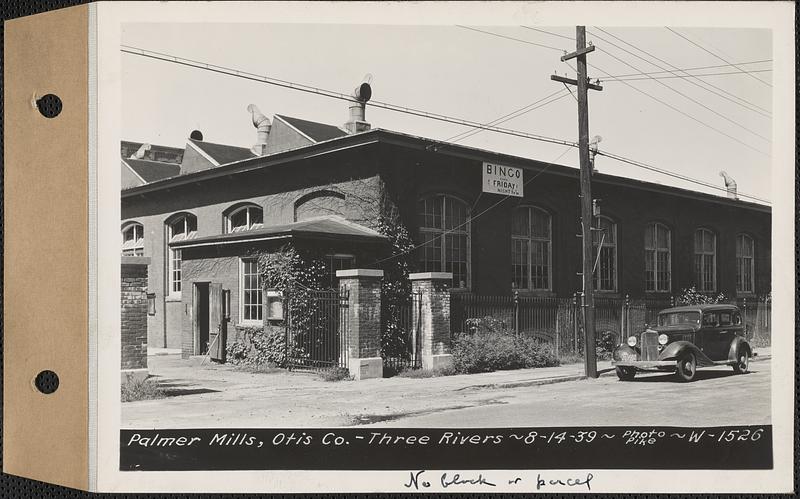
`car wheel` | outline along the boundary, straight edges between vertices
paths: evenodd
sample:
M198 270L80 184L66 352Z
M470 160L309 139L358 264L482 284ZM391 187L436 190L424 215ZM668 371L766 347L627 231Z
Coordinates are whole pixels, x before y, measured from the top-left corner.
M634 379L636 372L635 368L629 367L616 367L616 373L618 377L621 381L630 381Z
M677 360L677 375L681 381L690 382L694 380L697 370L696 356L692 353L689 353Z
M742 374L747 372L749 368L750 353L747 348L740 348L737 354L737 359L736 363L732 366L735 373L738 374Z

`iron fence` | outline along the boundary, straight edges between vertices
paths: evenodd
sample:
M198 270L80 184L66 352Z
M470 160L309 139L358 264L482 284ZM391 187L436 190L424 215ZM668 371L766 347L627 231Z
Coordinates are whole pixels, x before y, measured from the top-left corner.
M417 369L421 367L421 355L423 330L422 326L420 309L422 305L420 292L412 292L405 303L387 303L382 308L382 344L381 353L386 376L391 376L407 369Z
M286 356L289 369L300 370L320 370L348 366L348 322L349 290L345 288L339 290L323 290L295 289L287 294L286 305L288 311L286 325Z

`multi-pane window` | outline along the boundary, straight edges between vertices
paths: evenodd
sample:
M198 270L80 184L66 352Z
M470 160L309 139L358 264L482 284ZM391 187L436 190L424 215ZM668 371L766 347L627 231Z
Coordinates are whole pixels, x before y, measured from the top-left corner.
M136 223L132 223L125 226L122 231L122 256L144 256L144 232L143 225Z
M240 322L261 322L263 315L263 300L262 281L258 268L257 259L242 259L240 269Z
M695 279L697 290L704 292L712 292L716 290L716 235L711 231L707 229L696 229L694 237L694 247Z
M418 212L419 236L421 244L418 257L421 269L426 272L451 272L453 276L453 287L464 288L469 287L469 217L467 205L458 199L444 195L438 195L420 200L418 204Z
M325 256L326 278L326 284L328 284L331 289L335 289L337 282L336 271L339 270L355 269L355 256L348 254L330 254Z
M226 230L228 233L244 231L260 228L263 226L263 210L260 206L249 205L239 208L233 211L226 216Z
M646 226L644 243L645 251L645 290L652 292L669 292L671 288L671 234L669 229L665 225L658 223L651 223Z
M183 214L171 220L167 225L169 243L181 241L192 238L196 235L197 227L197 222L195 217L190 214ZM169 294L180 294L182 287L182 273L181 269L182 265L182 254L180 249L170 248L168 262L168 290Z
M512 215L512 284L515 288L531 290L551 290L552 274L551 246L552 242L551 217L545 210L534 207L524 207L515 209Z
M593 277L594 285L594 290L601 291L613 292L617 291L617 226L609 219L605 217L598 217L598 230L592 230L594 254L597 264Z
M737 279L737 292L744 293L752 293L755 291L754 280L754 239L745 234L738 234L736 241Z

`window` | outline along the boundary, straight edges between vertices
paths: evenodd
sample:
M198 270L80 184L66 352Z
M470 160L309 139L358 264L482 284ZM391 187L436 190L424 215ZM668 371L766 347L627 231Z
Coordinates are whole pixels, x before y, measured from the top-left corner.
M258 270L257 259L242 259L240 267L240 323L258 323L262 322L263 306L262 308L263 299L262 280Z
M716 327L717 325L717 315L712 312L708 312L710 313L705 313L703 316L703 321L702 325L708 327Z
M143 225L138 223L131 223L123 227L122 232L122 256L144 256L144 234Z
M331 254L325 256L325 263L326 279L325 281L331 289L335 289L337 283L336 270L342 270L351 269L355 268L355 256L348 254Z
M754 240L750 236L743 234L737 235L736 244L737 274L737 292L742 293L754 293L755 289L754 282Z
M732 325L732 317L730 312L720 312L719 317L719 325L722 326L727 326Z
M324 190L309 193L301 197L295 202L294 213L294 221L300 221L323 216L345 216L345 195L336 191Z
M197 228L197 224L196 217L190 214L181 214L167 222L168 237L169 243L172 243L193 238L196 234ZM176 249L170 248L168 262L168 293L171 295L177 295L181 293L182 284L181 280L182 254L180 249Z
M598 228L602 230L592 230L594 256L597 260L597 266L593 277L594 283L594 289L598 291L613 292L617 291L617 248L616 244L617 238L617 226L609 219L605 217L598 217Z
M451 272L453 276L453 286L457 288L465 288L469 286L469 217L467 205L458 199L444 195L438 195L418 201L418 220L421 244L420 251L418 255L421 270L425 272Z
M665 225L658 223L651 223L646 227L645 236L645 290L652 292L669 292L671 288L671 234L669 229Z
M694 242L695 266L695 280L698 291L707 292L712 292L716 290L716 237L714 233L707 229L699 229L695 231Z
M246 205L233 210L226 217L226 232L229 233L244 231L261 228L263 225L263 208L253 205Z
M552 242L551 217L546 211L535 207L524 207L515 209L512 215L512 284L514 288L530 290L551 290L552 275L551 246Z

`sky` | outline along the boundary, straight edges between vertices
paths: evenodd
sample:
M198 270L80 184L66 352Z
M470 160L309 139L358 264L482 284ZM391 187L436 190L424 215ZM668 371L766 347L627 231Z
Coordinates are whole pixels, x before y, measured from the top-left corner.
M521 26L425 26L302 24L133 23L123 25L122 44L349 94L370 73L373 99L485 124L566 88L550 79L551 73L575 78L574 70L559 60L564 51L574 51L575 26L534 26L548 34ZM771 200L771 177L772 39L770 30L718 28L646 28L587 26L587 40L598 48L587 56L590 78L600 78L603 91L589 91L589 136L601 135L600 149L723 187L719 171L724 170L737 181L739 192ZM182 148L191 130L202 130L206 141L251 147L257 138L246 106L256 104L266 116L280 114L340 126L348 119L347 102L124 53L122 53L123 139ZM497 126L577 142L577 103L572 94L563 97ZM484 131L459 141L466 145L578 168L577 149ZM366 120L376 127L444 141L470 128L367 106ZM605 173L724 195L719 191L599 156L595 168ZM760 71L746 74L731 66L697 70L693 73L735 73L703 77L715 93L705 90L697 80L679 78L641 79L622 82L607 78L676 68L694 68L727 64L712 53L744 69Z

